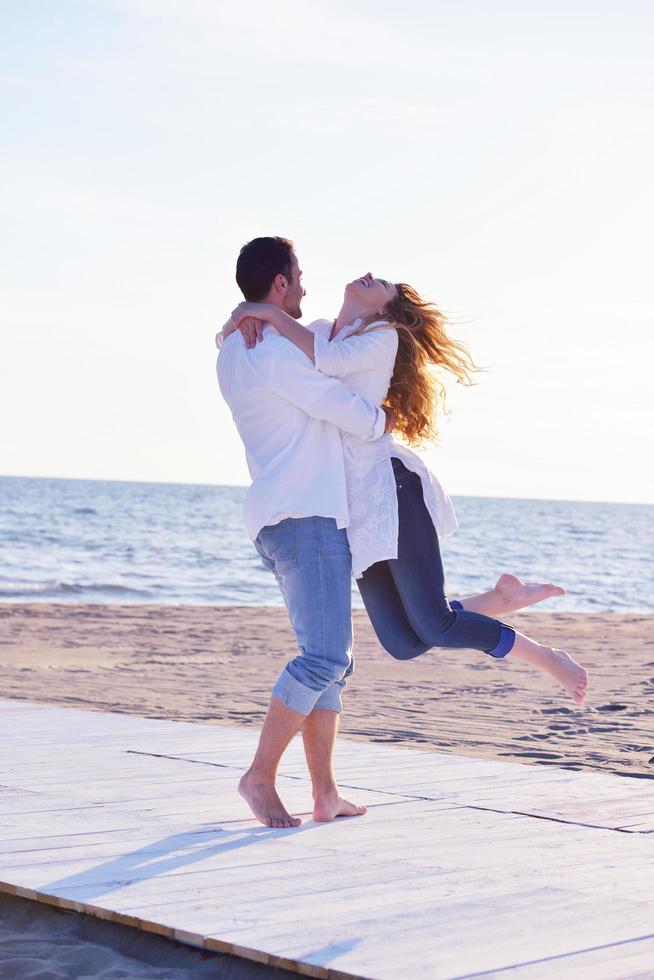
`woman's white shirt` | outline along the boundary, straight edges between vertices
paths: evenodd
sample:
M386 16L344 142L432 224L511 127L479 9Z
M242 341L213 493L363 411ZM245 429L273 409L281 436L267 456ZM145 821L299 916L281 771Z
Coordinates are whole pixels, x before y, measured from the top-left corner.
M414 451L396 441L388 434L373 442L366 442L342 430L341 437L343 448L349 515L347 532L352 558L352 573L357 579L371 565L378 561L397 558L399 528L396 483L390 457L396 457L420 476L425 503L441 541L457 529L458 523L451 500L436 477ZM352 325L344 327L332 342L328 340L332 329L332 321L319 320L312 323L316 369L326 376L340 379L354 392L378 405L382 404L389 389L398 348L398 331L390 325L371 329L372 325L363 334L348 336L363 323L359 318Z

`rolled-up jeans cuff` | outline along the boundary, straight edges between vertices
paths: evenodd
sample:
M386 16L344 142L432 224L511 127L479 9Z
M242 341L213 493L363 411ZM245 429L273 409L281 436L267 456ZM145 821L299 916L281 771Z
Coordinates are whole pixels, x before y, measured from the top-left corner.
M496 658L504 658L512 648L515 642L516 636L515 630L511 627L502 623L500 626L500 638L497 644L492 650L485 651L490 655Z
M314 708L319 708L334 711L338 713L342 712L341 689L342 685L334 682L327 689L320 693L318 700L314 703Z
M311 689L294 678L285 667L272 688L272 692L283 704L305 715L310 713L323 692Z

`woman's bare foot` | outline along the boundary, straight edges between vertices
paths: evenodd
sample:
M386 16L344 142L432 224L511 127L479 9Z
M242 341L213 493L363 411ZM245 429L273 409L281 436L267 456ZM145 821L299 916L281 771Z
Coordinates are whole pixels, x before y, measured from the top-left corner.
M367 807L354 804L340 797L337 787L326 792L317 794L314 798L314 803L313 816L316 821L328 821L340 816L355 816L367 814Z
M537 644L538 651L528 656L529 661L545 670L559 682L574 701L580 703L584 701L588 680L588 674L585 668L579 664L564 650Z
M544 668L556 679L560 682L570 696L578 703L582 703L585 697L588 680L588 674L585 668L579 664L564 650L555 648L546 648L550 654L543 663Z
M548 598L565 594L565 589L550 583L524 583L517 577L508 573L504 573L499 578L494 588L500 600L501 608L497 615L514 611L540 602Z
M260 778L250 770L243 775L238 785L238 791L248 803L255 817L266 826L273 828L288 828L295 827L301 824L301 819L290 815L283 805L275 789L274 783Z

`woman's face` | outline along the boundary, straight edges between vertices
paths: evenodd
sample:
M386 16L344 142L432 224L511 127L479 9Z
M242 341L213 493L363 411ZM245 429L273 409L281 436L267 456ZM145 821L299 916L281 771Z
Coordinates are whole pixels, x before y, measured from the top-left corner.
M347 299L355 300L360 311L364 315L380 313L384 310L388 303L396 297L397 293L396 286L383 279L373 277L371 273L366 273L365 275L349 283L345 289L345 295Z

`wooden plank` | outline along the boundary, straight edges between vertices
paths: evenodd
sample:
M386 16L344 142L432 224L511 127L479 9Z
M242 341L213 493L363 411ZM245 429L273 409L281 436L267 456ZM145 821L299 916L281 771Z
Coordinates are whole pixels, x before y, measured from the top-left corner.
M573 961L601 969L640 969L652 946L647 937L654 919L654 890L651 883L654 836L608 829L615 824L650 829L654 812L654 787L616 777L426 753L395 746L340 742L336 765L357 789L350 794L370 806L367 817L316 825L309 817L296 830L274 831L255 823L235 789L240 774L247 766L258 737L256 732L68 709L0 702L0 736L12 749L0 772L0 822L4 856L1 889L223 951L320 977L435 978L481 972L531 977L562 974ZM307 810L312 798L300 739L294 740L284 761L279 781L286 803ZM583 823L603 818L607 829L593 829Z
M596 948L537 960L526 961L523 965L516 965L506 970L495 972L494 977L510 977L514 980L550 980L553 976L558 980L623 980L648 980L654 971L654 938L645 937L609 944L600 943Z

